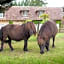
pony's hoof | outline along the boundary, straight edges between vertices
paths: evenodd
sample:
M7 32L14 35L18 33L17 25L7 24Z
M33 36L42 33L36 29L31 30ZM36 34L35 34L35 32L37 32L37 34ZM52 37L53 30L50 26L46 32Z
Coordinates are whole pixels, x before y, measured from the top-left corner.
M55 46L52 46L52 48L55 48Z
M49 50L48 48L47 53Z
M40 51L40 54L44 54L43 50L41 53Z
M0 52L4 50L0 49Z
M14 49L11 49L12 52Z
M29 50L27 49L22 49L27 52Z

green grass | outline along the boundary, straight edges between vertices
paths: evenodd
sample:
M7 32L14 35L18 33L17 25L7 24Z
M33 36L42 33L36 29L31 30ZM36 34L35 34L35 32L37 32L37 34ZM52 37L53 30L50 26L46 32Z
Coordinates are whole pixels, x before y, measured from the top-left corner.
M55 46L57 47L53 48L52 48L51 44L52 46L52 39L50 42L50 50L48 53L45 48L45 53L41 55L40 52L36 39L36 37L34 36L31 37L28 42L28 49L29 51L28 52L24 52L23 49L24 42L23 41L15 42L17 41L12 41L12 46L14 47L14 51L10 51L10 49L8 45L9 44L5 44L4 46L4 50L1 52L0 53L0 64L64 64L64 33L58 33L56 37Z

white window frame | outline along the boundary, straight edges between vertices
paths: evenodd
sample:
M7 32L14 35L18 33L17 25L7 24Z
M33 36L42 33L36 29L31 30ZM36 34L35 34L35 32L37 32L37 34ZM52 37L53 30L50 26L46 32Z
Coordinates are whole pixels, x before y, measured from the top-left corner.
M0 12L0 18L3 18L4 17L4 13L2 12Z

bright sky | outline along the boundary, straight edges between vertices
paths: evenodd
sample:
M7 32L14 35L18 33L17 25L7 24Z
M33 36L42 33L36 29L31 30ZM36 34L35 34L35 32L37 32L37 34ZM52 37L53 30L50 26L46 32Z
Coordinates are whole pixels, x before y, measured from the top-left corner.
M64 0L47 0L48 4L47 6L50 7L63 7L64 5Z
M64 5L64 0L46 0L48 4L47 3L47 7L63 7ZM22 0L18 0L16 1L20 1Z

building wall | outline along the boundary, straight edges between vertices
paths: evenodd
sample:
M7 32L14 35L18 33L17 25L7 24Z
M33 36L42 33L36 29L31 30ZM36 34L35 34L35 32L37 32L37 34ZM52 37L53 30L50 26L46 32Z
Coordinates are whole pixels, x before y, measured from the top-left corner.
M10 23L9 22L8 20L7 20L0 20L0 29L4 26ZM23 23L23 21L13 21L13 24L19 24L19 25Z

